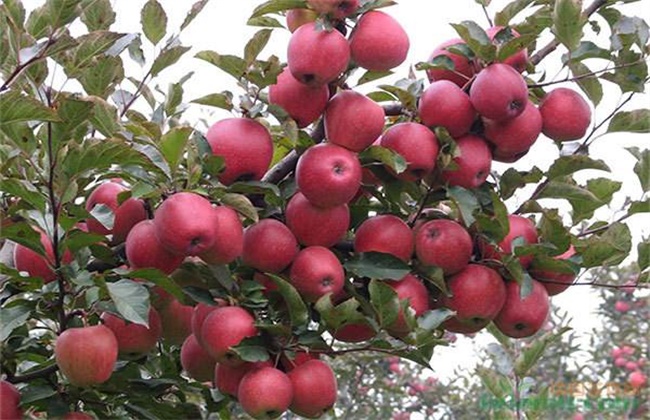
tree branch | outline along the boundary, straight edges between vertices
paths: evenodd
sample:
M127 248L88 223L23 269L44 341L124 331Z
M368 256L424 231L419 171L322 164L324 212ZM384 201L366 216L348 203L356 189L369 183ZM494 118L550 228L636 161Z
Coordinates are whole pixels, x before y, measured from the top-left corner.
M11 383L22 383L49 376L50 375L58 371L59 368L57 364L54 364L47 367L37 370L31 372L23 375L13 376L7 376L7 381Z
M47 54L48 49L59 40L50 36L46 42L45 46L39 53L22 64L18 64L0 87L0 93L10 88L10 84L26 69L33 64L45 58Z

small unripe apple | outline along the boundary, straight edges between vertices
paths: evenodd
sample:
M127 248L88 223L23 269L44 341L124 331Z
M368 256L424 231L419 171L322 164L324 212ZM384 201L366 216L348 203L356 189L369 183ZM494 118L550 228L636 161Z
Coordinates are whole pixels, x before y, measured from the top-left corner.
M118 342L112 331L104 325L93 326L67 329L58 336L55 343L55 354L56 362L60 370L73 385L85 387L106 382L112 374L118 355Z
M490 172L492 161L491 153L487 143L483 138L469 134L456 139L456 143L461 155L454 158L453 161L456 167L452 169L445 169L441 175L443 180L454 186L460 186L467 189L476 188L484 183Z
M243 410L249 415L257 419L272 419L278 417L287 410L292 402L294 395L294 388L288 376L283 372L278 369L271 367L262 367L262 368L251 370L243 377L239 385L238 392L238 399Z
M307 126L317 119L323 112L328 104L329 96L329 90L328 85L310 86L300 82L293 76L288 68L285 68L277 78L277 82L269 87L269 103L282 107L293 120L295 121L299 128L303 128Z
M288 373L294 391L293 399L290 407L291 411L301 416L309 418L317 418L321 416L335 404L337 396L337 380L331 367L323 361L319 360L310 360L296 367Z
M390 254L401 259L406 262L410 260L414 251L414 235L410 227L401 219L394 215L385 214L370 217L361 223L357 228L353 244L355 252L359 253L368 252L378 252Z
M160 316L154 308L150 308L148 320L148 327L134 323L129 323L120 317L108 312L104 312L101 316L104 325L110 329L114 334L118 343L118 350L119 354L127 358L137 358L147 353L155 348L162 335L162 328Z
M255 325L255 318L247 311L240 307L232 306L218 308L210 313L206 318L201 329L201 334L204 347L211 356L216 359L218 363L223 363L233 365L241 364L241 361L237 355L232 352L232 348L240 343L243 339L257 335L258 331Z
M588 104L580 94L573 90L568 88L556 88L545 95L540 104L539 108L543 122L542 133L548 137L557 141L568 141L581 139L585 134L591 122L591 110Z
M476 117L476 113L467 94L457 85L451 81L447 80L441 80L433 82L426 88L421 97L418 106L418 112L423 124L429 127L445 127L453 138L457 138L467 133L470 129Z
M374 9L363 14L357 23L350 37L350 48L352 60L359 66L371 71L387 71L402 64L407 56L410 44L407 33L397 20L388 14Z
M215 369L216 362L214 358L200 345L193 333L192 334L185 339L181 348L180 358L181 364L186 373L192 378L200 382L212 381Z
M298 243L294 235L288 227L280 221L273 219L263 219L254 224L247 227L244 233L242 259L244 264L264 272L279 273L289 266L298 252Z
M494 63L481 70L476 77L471 86L469 94L471 102L475 110L482 116L491 120L500 121L511 119L521 114L528 104L528 87L522 76L511 66L501 63Z

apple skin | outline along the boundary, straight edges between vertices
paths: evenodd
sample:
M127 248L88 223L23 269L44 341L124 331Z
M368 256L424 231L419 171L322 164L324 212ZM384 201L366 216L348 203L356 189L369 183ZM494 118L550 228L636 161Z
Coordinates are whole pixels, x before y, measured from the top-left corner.
M256 419L272 419L278 417L286 411L292 402L294 394L292 383L288 376L280 370L273 367L263 367L249 371L243 378L239 384L238 393L239 402L242 408L247 414Z
M324 111L328 103L329 97L329 89L327 85L314 86L309 86L302 83L295 79L288 68L285 68L277 78L277 82L269 87L269 103L282 107L297 124L299 128L303 128L307 126L317 119Z
M255 325L255 318L247 311L240 307L232 306L218 308L210 313L206 318L201 329L201 334L204 347L207 351L217 362L232 365L236 365L242 362L235 354L231 352L231 348L239 344L243 339L257 335L258 331Z
M549 297L543 285L535 280L532 280L532 292L522 300L520 296L520 285L514 281L511 281L506 284L506 300L503 307L494 321L495 326L503 333L508 336L514 338L519 338L528 337L536 333L545 324L549 311Z
M287 56L288 67L292 74L299 82L312 86L318 86L327 84L337 79L342 72L346 70L350 57L350 48L346 39L341 33L336 30L327 31L318 29L315 22L310 22L299 27L292 35L288 43Z
M327 248L320 246L310 246L300 251L291 265L290 274L290 282L307 302L315 302L321 297L329 293L335 296L340 293L343 289L345 278L344 268L334 253Z
M337 397L337 380L331 367L323 361L314 359L297 366L287 374L291 383L294 391L293 399L290 406L291 411L301 416L309 418L319 418L335 404Z
M302 365L311 360L320 360L320 353L309 352L303 351L297 351L293 352L293 357L290 357L289 353L285 351L281 354L280 361L283 370L287 373L291 372L294 369L298 366Z
M443 323L446 329L455 332L468 333L477 331L485 326L499 314L506 300L506 284L498 272L486 266L475 264L469 264L461 271L450 277L447 282L448 290L452 293L451 297L443 294L440 299L440 304L445 307L457 312L452 321ZM460 328L454 328L458 322Z
M356 154L340 146L329 143L321 143L307 149L305 153L300 156L295 171L295 178L298 188L313 205L324 208L333 207L348 203L355 195L360 187L362 174L361 165Z
M103 204L110 208L114 214L114 223L112 229L108 229L92 217L86 220L87 227L90 232L96 233L102 235L113 235L111 243L116 244L123 243L132 227L139 222L147 218L147 213L143 202L137 199L129 198L120 204L118 204L118 195L125 191L129 191L127 187L118 182L112 181L108 181L101 184L94 189L88 197L85 207L87 211L91 211L97 204Z
M408 36L401 24L391 16L381 11L373 10L364 13L358 21L350 37L350 50L352 60L359 66L368 70L377 71L387 71L398 66L404 62L407 56L410 44Z
M508 120L496 122L492 120L484 119L484 137L498 149L500 155L508 155L513 156L529 150L538 138L541 133L542 127L542 119L541 114L536 106L530 101L522 113L516 117Z
M26 272L33 277L41 277L46 284L56 280L57 276L55 272L52 268L55 258L53 244L49 237L44 232L40 231L40 241L45 251L47 258L21 244L16 244L14 248L13 258L14 266L17 270ZM73 259L72 255L67 249L62 256L62 264L69 264Z
M129 323L120 317L108 312L104 312L101 316L104 325L110 329L114 334L118 343L118 353L126 358L131 359L140 357L155 348L162 335L162 326L160 317L158 313L154 308L150 308L148 320L149 328L142 325L133 323Z
M315 206L309 202L301 192L297 192L289 201L286 207L285 214L286 224L293 233L300 244L306 246L321 245L319 246L329 247L333 246L344 237L349 227L350 221L350 212L347 204L342 204L338 206L326 208L322 208Z
M381 135L385 121L385 113L382 106L366 96L352 90L343 90L332 97L326 107L324 117L325 135L329 142L346 148L355 152L360 152L368 147Z
M407 262L411 259L414 251L415 242L414 235L410 227L401 219L395 215L385 214L370 217L361 223L356 230L353 245L355 253L372 252L378 252L390 254Z
M493 161L496 161L506 163L513 163L519 160L529 152L529 149L513 154L506 153L502 152L497 148L492 148L492 155Z
M191 192L178 192L165 199L155 212L154 219L155 232L161 244L171 252L175 254L184 256L197 255L212 247L218 237L218 216L210 201L202 196Z
M318 17L318 14L312 10L306 9L291 9L286 12L286 21L287 27L291 33L295 32L299 27L307 23L315 21Z
M468 264L472 255L473 249L473 240L465 228L455 221L442 219L428 221L419 227L415 234L415 251L417 258L422 264L430 266L436 266L442 269L445 275L449 275L454 274L464 269Z
M222 394L226 394L237 398L239 385L242 379L249 371L265 367L273 367L271 360L260 362L245 362L236 366L232 366L216 363L214 371L214 387L218 389Z
M201 329L204 322L208 315L219 307L227 306L226 302L223 301L216 305L209 305L201 302L196 305L193 309L191 325L192 327L192 333L195 337L198 343L203 347L203 343L201 335Z
M156 268L166 274L170 274L180 266L184 260L184 256L174 254L166 249L160 242L155 233L156 231L153 220L145 220L136 224L129 233L126 239L126 255L129 265L132 269L145 268Z
M307 4L318 14L327 14L336 20L340 20L356 12L359 6L359 0L307 0Z
M512 243L517 237L522 237L526 244L534 244L538 242L538 235L534 222L525 217L517 215L508 215L509 227L509 231L502 241L496 247L479 241L479 247L481 250L483 258L500 260L505 254L509 254L513 252ZM524 268L528 268L534 257L533 255L525 255L519 257L519 261Z
M628 383L635 389L636 389L640 390L647 382L647 378L642 371L636 371L629 374L628 379Z
M186 338L181 347L180 358L181 364L188 376L200 382L205 382L212 381L215 369L216 362L199 343L193 333Z
M575 91L568 88L556 88L545 95L540 104L539 108L543 122L542 133L552 139L559 142L577 140L584 137L591 122L591 110L588 104L580 94Z
M55 343L55 358L59 369L71 383L76 386L85 387L106 382L112 374L118 355L118 342L112 331L104 325L67 329L58 336Z
M429 301L430 296L427 287L417 277L412 274L408 274L399 281L390 281L386 283L395 290L400 301L409 300L409 307L413 309L415 317L418 317L430 308ZM397 319L386 331L397 336L401 336L409 332L409 328L406 322L405 316L401 308Z
M491 120L500 121L511 119L521 114L528 104L528 87L522 76L511 66L501 63L494 63L481 70L477 75L470 88L469 94L471 102L475 110L482 116Z
M540 281L547 291L549 296L553 296L563 292L569 288L574 282L577 276L575 273L563 273L537 269L531 266L529 273L534 279ZM565 252L553 258L564 260L571 258L575 253L575 249L572 244Z
M298 252L298 243L294 235L288 227L283 223L274 219L263 219L245 229L244 236L242 259L244 264L263 272L279 273L289 266L294 259Z
M476 113L467 94L456 84L448 80L439 80L431 83L425 90L420 98L418 106L418 113L423 124L431 128L439 126L445 127L453 138L457 138L468 133L476 117Z
M502 63L507 64L511 66L516 69L519 73L523 73L526 69L528 61L527 51L524 47L523 49L519 50L503 60ZM505 28L502 26L495 26L487 29L486 32L489 37L494 43L498 44L498 41L494 39L498 33ZM513 29L511 29L512 37L517 38L521 35Z
M172 297L169 303L159 311L162 327L162 336L166 343L180 346L188 336L192 334L192 317L194 308L189 305L184 305L175 298Z
M273 143L270 133L260 122L247 118L227 118L213 124L206 133L206 138L214 155L224 159L225 168L219 176L219 181L227 186L237 181L260 180L269 167L273 156Z
M241 256L243 251L243 239L244 231L242 223L237 212L228 206L217 206L212 210L216 215L216 239L211 247L199 254L199 257L208 264L217 265L222 265L231 263Z
M5 420L19 420L23 418L22 411L19 407L21 397L17 388L12 384L4 380L0 380L0 401L3 401L0 405L0 419Z
M474 65L468 58L462 55L452 53L445 48L447 48L457 44L466 45L465 41L459 38L455 38L444 42L436 47L431 54L428 61L431 62L435 57L443 55L449 57L454 64L454 70L440 69L430 69L426 71L429 81L432 82L436 80L448 80L463 88L469 82L476 72Z
M425 125L413 122L402 122L394 125L384 132L380 139L379 145L386 148L390 149L399 154L405 159L407 166L405 171L396 175L398 178L407 181L416 181L423 178L432 172L435 166L439 150L439 146L438 141L434 133Z
M356 343L366 341L376 336L377 332L368 324L356 323L349 323L351 324L346 324L340 327L332 334L336 340L349 343Z
M483 138L470 134L457 138L456 143L461 155L452 160L458 166L454 169L446 169L441 172L442 179L452 186L459 186L469 189L476 188L483 184L489 175L492 163L492 156L488 144Z

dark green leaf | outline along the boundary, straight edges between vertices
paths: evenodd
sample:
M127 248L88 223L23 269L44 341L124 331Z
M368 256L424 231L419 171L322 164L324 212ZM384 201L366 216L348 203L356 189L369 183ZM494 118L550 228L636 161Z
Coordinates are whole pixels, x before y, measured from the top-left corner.
M185 126L176 126L163 135L160 142L160 148L162 153L172 170L176 170L179 161L184 153L189 137L193 130L191 127Z
M643 240L637 246L638 260L638 264L641 271L643 271L649 267L650 267L650 242L647 237Z
M536 41L539 35L535 33L531 33L515 37L514 36L508 40L498 45L497 56L497 61L502 61L510 57L520 51L527 49L529 45Z
M649 212L650 212L650 198L643 201L635 201L631 202L628 210L628 214L644 213Z
M100 30L108 30L115 21L116 14L113 10L110 0L85 0L84 2L83 11L81 15L81 20L86 26L90 32Z
M221 55L213 51L202 51L197 53L195 57L201 59L210 63L236 78L238 80L242 77L246 70L246 62L242 59L236 56L230 55Z
M164 49L158 57L154 61L151 68L151 76L157 76L161 71L174 64L188 51L190 50L190 47L177 46L173 47Z
M608 72L602 75L602 78L618 85L622 92L645 92L648 75L648 65L641 54L631 50L622 50L614 60L615 69L614 72Z
M83 70L79 75L78 79L81 84L88 95L95 95L104 99L114 92L114 84L122 80L124 76L123 64L120 57L101 56L96 59L94 65Z
M496 46L491 41L489 37L483 29L476 22L470 21L464 21L459 24L451 24L451 25L477 56L488 63L493 61L496 57Z
M529 171L519 171L514 168L509 168L504 172L499 180L499 186L501 191L501 195L503 199L511 198L517 189L522 188L531 183L538 183L543 178L544 174L539 168L534 167Z
M43 246L41 243L41 238L39 233L33 228L25 222L21 222L2 227L2 237L11 240L28 248L36 252L40 255L45 255L45 251Z
M650 191L650 149L646 149L642 150L642 151L635 147L625 148L637 158L637 162L634 167L634 171L639 179L641 186L644 192Z
M389 327L397 320L400 310L400 303L396 291L386 283L378 280L371 280L369 285L370 301L371 304L377 314L380 326L385 327Z
M308 324L309 319L309 314L306 306L300 295L294 286L279 276L269 273L264 273L276 284L278 288L277 290L283 298L286 304L288 309L292 327L297 327Z
M270 38L272 31L271 29L262 29L254 34L254 35L248 42L245 46L244 53L244 59L249 66L251 64L255 61L257 57L267 44Z
M597 45L590 41L582 41L577 49L569 54L563 55L562 60L563 62L572 61L580 61L585 60L591 58L599 58L607 60L611 60L611 53L609 50L598 47Z
M8 92L0 95L0 114L2 117L0 120L0 126L15 122L26 121L60 121L59 117L56 112L32 97L22 95L19 91L12 90Z
M335 306L333 305L331 295L329 294L322 297L316 302L315 307L328 329L334 331L347 324L358 324L360 323L367 324L368 322L363 314L359 309L360 305L356 298L349 298Z
M209 0L199 0L193 4L190 10L187 14L183 22L180 27L181 31L185 29L198 15L203 9Z
M233 109L232 97L232 93L225 91L221 93L213 93L191 101L193 103L215 107L227 110L229 111Z
M511 19L524 10L531 4L535 1L533 0L516 0L511 2L510 2L500 11L496 13L495 18L495 25L502 26L509 26Z
M9 178L0 179L0 190L5 194L20 198L30 205L35 209L40 211L40 212L45 214L47 202L47 196L42 192L35 188L35 186L30 182L23 180Z
M621 111L614 115L609 124L607 132L623 132L646 133L650 133L650 109L639 109L631 111Z
M438 55L431 60L427 62L420 62L416 64L415 68L420 71L432 69L437 69L448 70L452 71L455 70L455 65L452 59L445 55Z
M562 218L557 209L547 209L543 214L539 224L539 229L540 239L544 242L548 242L554 245L559 250L563 252L570 246L571 238L569 231L564 225Z
M559 157L551 166L548 171L548 178L552 180L571 174L584 169L596 169L610 172L610 168L601 160L593 159L585 155L568 155Z
M553 15L553 24L552 31L555 35L557 40L565 46L571 51L577 49L583 34L583 27L587 20L582 13L582 0L556 0Z
M276 13L284 11L291 9L300 8L306 8L306 4L305 0L270 0L256 7L252 14L250 18L251 19L272 13Z
M167 292L174 296L177 300L184 301L184 293L182 288L174 281L169 277L157 269L147 268L142 269L137 269L132 271L124 270L114 270L119 274L125 277L128 277L132 279L144 280L152 283L162 288Z
M544 187L538 196L540 198L549 198L566 199L570 201L579 200L590 202L598 202L598 200L590 191L577 185L567 183L559 181L551 181Z
M101 98L92 96L88 96L88 100L94 103L93 113L91 116L90 121L94 128L98 130L103 135L109 138L116 134L121 128L118 122L117 113L117 109Z
M239 344L231 349L236 354L243 360L247 362L261 362L269 360L270 356L263 341L261 341L259 337L250 337L245 339Z
M108 292L118 311L125 320L148 327L149 311L150 307L149 302L149 294L145 286L130 280L123 279L115 283L107 283L106 285Z
M574 77L578 78L576 81L581 89L588 97L595 106L599 104L603 97L603 88L597 76L584 77L584 75L593 74L591 70L586 65L581 62L575 61L571 61L568 65Z
M6 307L0 308L0 341L3 342L7 339L16 328L23 326L30 317L31 311L27 306L14 306L12 307Z
M562 335L572 328L567 327L563 327L556 332L548 332L538 339L537 339L524 349L515 361L515 372L521 377L525 377L532 368L533 368L543 355L549 345L560 340Z
M366 277L374 279L381 279L400 280L410 272L410 267L402 260L392 255L378 252L367 252L357 254L344 263L344 268L355 275L361 277Z
M357 86L386 77L393 74L394 72L389 70L387 71L376 71L368 70L362 75L357 84Z
M155 45L165 36L167 24L167 16L164 10L157 0L148 0L142 9L141 14L141 22L144 34L151 43Z
M406 109L415 111L417 108L417 97L413 93L401 88L397 86L389 85L381 85L377 87L389 93L398 98L398 99Z
M372 162L381 162L390 168L398 174L403 172L407 166L406 162L402 156L393 150L379 146L370 146L360 153L359 156L360 161L364 164Z
M620 190L622 183L618 181L614 181L604 178L595 178L597 179L592 179L587 182L587 190L591 192L598 200L597 202L576 200L571 202L574 210L573 217L574 221L577 221L590 218L592 217L595 210L610 203L614 193Z
M603 232L578 241L575 244L576 251L583 257L583 266L586 268L602 266L608 266L620 264L629 254L631 247L631 234L628 226L622 223L614 223Z

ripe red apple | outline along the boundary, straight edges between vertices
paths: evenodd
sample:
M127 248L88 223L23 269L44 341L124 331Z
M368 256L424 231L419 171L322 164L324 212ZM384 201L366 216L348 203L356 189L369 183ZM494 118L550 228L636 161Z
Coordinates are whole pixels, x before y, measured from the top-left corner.
M406 59L410 45L408 35L400 23L391 16L381 11L372 10L363 14L357 23L350 37L350 48L352 60L359 66L368 70L377 71L387 71L402 64Z
M324 116L325 134L328 141L356 152L360 152L372 144L381 134L384 127L385 113L380 105L363 94L350 90L342 90L331 98L325 110Z
M33 277L41 277L45 284L56 280L56 274L53 268L55 258L53 245L51 240L44 232L40 231L40 241L45 251L45 257L21 244L16 244L14 250L13 258L14 266L18 271L26 272ZM62 264L69 264L73 259L72 255L67 249L62 256Z
M414 235L410 227L401 219L395 215L385 214L370 217L361 223L357 228L353 244L355 252L359 253L366 252L379 252L393 255L407 262L411 259L414 249Z
M283 372L278 369L271 367L262 367L262 368L251 370L243 377L239 385L238 392L238 399L243 410L249 415L257 419L272 419L278 417L287 410L292 402L294 394L294 390L288 376Z
M566 273L537 269L533 266L529 271L531 276L535 279L541 282L548 292L549 296L554 296L564 291L569 288L576 278L576 273ZM553 258L560 260L565 260L571 258L575 253L575 249L572 244L568 250L562 254Z
M227 206L217 206L212 210L216 215L217 224L216 227L216 239L211 247L199 254L199 257L208 264L218 265L229 264L242 255L243 249L243 237L244 233L242 223L236 211Z
M536 333L544 324L547 318L549 311L549 299L546 290L539 282L532 280L532 292L522 300L520 290L520 286L516 281L511 281L506 284L506 300L503 307L494 321L497 328L506 335L513 338L521 338L530 336Z
M298 244L294 235L288 227L280 221L273 219L263 219L245 229L244 234L242 259L244 264L264 272L278 273L282 271L291 264L298 252Z
M519 160L529 152L529 149L524 151L513 154L501 152L498 148L494 147L492 150L493 161L496 161L506 163L513 163Z
M456 168L452 169L446 169L441 173L442 179L452 186L460 186L469 189L478 187L484 183L490 172L492 161L491 153L488 145L486 141L480 137L469 134L456 139L456 144L461 154L453 159Z
M324 208L338 206L349 202L356 194L361 184L361 166L356 154L340 146L329 143L322 143L311 147L299 158L295 173L295 178L298 188L313 205Z
M201 334L201 330L203 323L207 317L210 313L218 308L218 307L227 306L227 304L225 301L221 301L215 305L211 305L203 303L198 303L193 309L191 325L192 327L192 333L195 337L197 341L200 345L203 345Z
M286 351L281 354L280 361L283 370L288 373L298 366L302 365L311 360L316 360L320 359L320 353L311 352L305 351L300 351L290 352Z
M645 386L647 382L647 378L642 371L636 371L629 374L628 379L628 383L635 389L640 389Z
M423 124L431 128L439 126L446 128L452 137L457 138L467 133L470 129L476 117L476 113L467 94L457 85L451 81L447 80L439 80L431 83L422 94L418 106L418 112Z
M19 420L23 418L22 411L19 407L21 397L17 388L12 384L4 380L0 380L0 401L2 402L0 405L0 419L5 420Z
M159 310L162 327L162 336L166 343L177 345L181 345L184 341L192 332L192 323L193 307L189 305L184 305L175 298L172 297L167 305Z
M121 183L112 180L103 183L98 186L92 191L87 200L85 207L87 211L91 211L97 204L102 204L110 208L114 214L114 220L112 229L108 229L94 218L90 217L86 222L88 231L102 235L113 235L111 243L116 244L124 242L129 232L134 225L147 218L147 213L145 209L144 204L141 200L133 198L129 198L120 204L118 202L118 195L123 192L129 189Z
M439 56L446 56L453 62L454 70L442 69L431 69L427 70L427 75L430 82L437 80L449 80L462 88L469 82L476 72L473 64L466 56L449 51L448 48L455 46L462 47L467 47L465 42L461 38L456 38L444 42L435 48L429 58L429 62Z
M149 327L142 325L133 323L129 323L120 317L108 312L104 312L101 316L104 325L110 329L116 337L118 344L118 350L119 354L128 358L136 358L145 354L154 349L162 334L162 328L160 316L154 308L150 308L148 320Z
M446 276L457 273L466 267L471 257L473 249L473 240L465 228L455 221L443 219L437 219L428 221L419 227L415 232L415 252L418 259L422 264L432 266L440 267Z
M335 339L339 341L351 343L355 343L369 340L377 335L377 332L374 328L367 324L359 323L350 323L342 326L332 333Z
M480 242L479 244L484 258L491 259L501 259L506 254L511 254L513 251L513 243L516 238L522 238L525 245L538 243L538 234L534 222L530 219L517 215L508 215L509 229L508 233L500 243L495 247L491 245ZM520 264L527 269L533 259L533 255L523 255L519 257Z
M273 367L271 360L269 360L262 362L245 362L236 366L232 366L225 364L216 363L214 371L214 386L223 394L229 395L237 398L239 385L242 379L249 371L265 367Z
M181 364L188 376L200 382L212 381L215 369L216 362L214 358L200 345L195 336L192 334L186 338L181 347L180 358Z
M503 60L501 62L509 65L516 69L519 73L523 73L526 69L528 61L527 51L526 48L522 48L514 53ZM501 26L495 26L487 29L486 33L495 44L499 45L499 40L494 38L505 28ZM520 35L518 32L510 28L511 33L514 38L518 38Z
M145 268L156 268L166 274L170 274L180 266L184 260L184 256L174 254L162 246L155 233L154 220L145 220L136 224L129 233L126 239L126 256L130 266L132 269Z
M229 185L237 181L260 180L269 167L273 154L273 143L270 133L261 123L249 118L228 118L217 122L210 127L206 134L206 138L214 155L224 159L225 168L219 176L219 181L225 185Z
M390 149L399 154L405 159L407 166L405 171L397 175L398 178L407 181L417 181L432 172L435 166L439 150L439 146L438 141L434 133L427 126L414 122L402 122L394 125L384 132L380 139L379 145L386 148Z
M344 36L338 30L324 30L319 28L316 23L312 22L300 26L292 35L288 43L287 58L288 67L295 78L302 83L313 86L324 85L336 80L341 73L346 70L350 57L350 48Z
M320 246L310 246L300 251L292 263L290 271L290 281L296 289L307 302L315 302L321 297L329 293L335 296L341 292L344 286L345 276L344 270L342 265L334 253L327 248Z
M243 339L257 335L258 331L255 325L255 318L247 311L241 307L233 306L221 307L211 312L206 318L201 329L201 334L204 347L212 357L216 359L218 363L234 365L241 363L241 361L237 355L232 352L232 348L240 343Z
M543 134L552 139L558 141L565 141L578 140L584 136L591 122L591 110L588 104L579 93L568 88L556 88L545 95L540 104L539 108L543 123L542 130Z
M96 325L87 327L71 328L62 332L55 341L55 358L59 369L71 383L76 386L85 387L106 382L112 374L118 355L118 342L112 331L104 325Z
M448 289L453 296L441 295L440 304L445 307L455 311L456 315L450 321L443 324L447 330L462 333L475 332L484 327L499 314L506 300L506 284L498 272L486 266L475 264L469 264L461 271L449 278L447 282ZM457 322L460 328L455 328Z
M319 14L326 14L337 20L341 20L357 11L359 4L359 0L307 0L307 4L316 12Z
M277 82L269 87L269 103L282 107L297 124L299 128L303 128L307 126L317 119L322 114L326 107L329 99L329 89L327 85L311 86L302 83L295 79L287 67L277 78Z
M419 316L429 309L429 293L425 285L417 277L412 274L408 274L399 281L391 281L386 283L395 290L400 301L408 300L409 306L413 311L415 317ZM387 329L391 334L399 336L408 333L409 329L402 309L400 309L397 320Z
M500 121L514 118L523 112L528 102L528 89L525 80L513 67L502 63L493 63L480 71L471 85L469 94L471 102L475 110L482 116L491 120Z
M286 12L286 23L288 28L292 33L296 31L299 27L307 23L315 21L318 17L318 14L312 10L306 9L291 9Z
M616 301L614 307L615 311L622 313L624 313L628 312L631 308L630 304L628 302L622 301L618 300L620 301Z
M291 411L301 416L309 418L318 418L334 406L337 398L337 380L331 367L323 361L314 359L297 366L287 374L291 383L294 391L293 399L290 407Z
M344 237L348 229L350 222L350 212L347 204L342 204L334 207L324 208L315 206L309 202L301 192L297 192L289 201L286 208L285 213L286 224L293 233L300 244L305 246L320 245L326 247L330 247L334 245Z
M500 155L516 155L522 152L527 152L540 135L542 127L542 117L537 107L530 101L522 113L514 118L502 121L495 121L484 118L484 137L498 149Z

